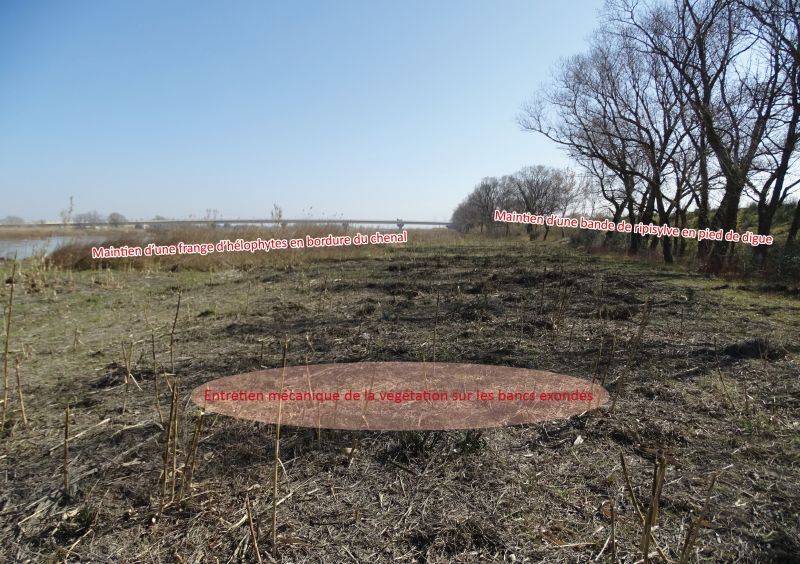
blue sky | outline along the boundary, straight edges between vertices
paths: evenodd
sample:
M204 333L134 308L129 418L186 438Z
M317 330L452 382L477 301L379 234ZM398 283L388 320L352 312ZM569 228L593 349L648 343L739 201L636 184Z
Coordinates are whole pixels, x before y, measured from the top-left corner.
M74 195L75 211L120 212L131 218L204 216L210 208L229 218L267 217L274 203L283 207L285 217L448 219L453 209L483 176L504 174L529 164L569 165L561 150L536 134L521 132L514 119L521 105L544 80L559 58L581 51L595 26L602 0L569 2L519 1L390 1L207 2L103 1L30 2L6 0L0 6L0 216L18 215L28 219L56 219Z

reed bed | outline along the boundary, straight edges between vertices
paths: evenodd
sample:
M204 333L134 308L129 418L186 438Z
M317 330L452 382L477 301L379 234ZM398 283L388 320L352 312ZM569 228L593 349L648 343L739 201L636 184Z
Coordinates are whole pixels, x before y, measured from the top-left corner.
M278 249L267 252L216 252L205 255L187 254L150 257L137 257L104 259L92 259L91 250L93 246L115 247L132 246L145 246L150 243L165 245L208 243L215 244L224 239L252 241L258 239L285 239L349 235L398 232L397 228L346 228L339 226L315 225L260 228L252 227L226 228L188 227L157 229L110 238L104 242L92 244L79 242L71 242L57 248L48 258L51 263L60 268L78 270L111 268L122 270L160 270L221 271L229 269L246 269L261 265L268 265L280 268L289 268L319 260L348 260L352 258L376 258L389 256L397 244L370 244L358 246L287 249ZM454 231L445 229L406 229L410 246L421 248L432 245L450 244L456 245L468 238Z

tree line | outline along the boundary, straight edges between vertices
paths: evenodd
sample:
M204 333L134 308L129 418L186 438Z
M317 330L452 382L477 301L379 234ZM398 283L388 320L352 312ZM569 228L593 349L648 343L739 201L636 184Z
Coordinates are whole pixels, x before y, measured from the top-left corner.
M451 220L456 228L463 231L474 229L484 232L495 232L501 228L508 234L510 227L507 223L501 227L495 224L493 218L495 209L511 210L546 216L552 214L567 215L577 205L586 202L590 197L590 188L584 177L581 177L569 168L558 168L539 165L522 168L517 172L499 177L485 177L454 211ZM527 233L532 234L532 225L526 225ZM545 240L549 232L549 227L545 226Z
M565 148L570 157L590 176L593 194L604 202L612 219L685 227L692 216L696 229L736 230L739 208L749 201L756 203L759 235L770 235L777 210L800 184L797 166L800 108L800 0L608 0L601 21L586 51L561 61L551 79L523 108L517 120L523 129L541 134ZM713 269L720 269L734 250L727 241L700 241L697 256ZM486 178L467 200L482 210L497 191ZM786 245L795 243L800 225L800 202L796 203ZM661 245L664 260L671 263L676 250L670 237L652 243ZM636 255L645 243L641 235L631 235L627 251ZM755 259L763 264L769 246L754 247ZM561 202L547 202L545 211L560 208ZM464 202L456 212L469 216ZM514 193L503 188L498 193Z

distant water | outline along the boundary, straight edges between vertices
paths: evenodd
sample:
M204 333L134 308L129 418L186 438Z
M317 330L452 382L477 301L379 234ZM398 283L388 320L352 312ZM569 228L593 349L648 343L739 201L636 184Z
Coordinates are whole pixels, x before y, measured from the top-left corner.
M53 236L41 238L20 239L6 240L0 239L0 258L13 259L16 252L17 259L24 259L35 255L48 254L63 244L75 242L90 243L99 243L106 239L105 237L91 236Z

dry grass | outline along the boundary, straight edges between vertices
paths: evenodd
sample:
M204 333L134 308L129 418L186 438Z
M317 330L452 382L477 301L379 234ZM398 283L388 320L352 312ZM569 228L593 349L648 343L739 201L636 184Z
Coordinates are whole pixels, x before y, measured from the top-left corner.
M289 269L266 262L219 272L184 270L42 271L32 287L35 263L22 262L15 297L11 353L23 357L29 429L11 415L0 459L0 561L254 561L256 554L286 562L527 562L641 561L643 540L651 559L717 561L782 561L798 553L800 538L792 520L800 510L800 448L796 426L800 388L796 375L799 303L791 297L715 288L721 284L641 265L609 261L556 246L463 239L453 244L429 242L336 256L313 252ZM309 344L286 352L286 364L423 359L450 362L502 364L608 379L610 392L621 396L613 416L605 410L541 424L463 433L354 433L272 426L194 413L185 408L189 390L218 376L283 365L285 339ZM741 344L766 334L776 354L749 357ZM608 304L630 309L629 316L597 315ZM124 414L120 411L127 374L142 386L130 386ZM738 408L732 410L720 386L719 372ZM611 362L616 354L630 355L636 349L635 362ZM618 385L625 371L632 373L622 391ZM271 548L255 547L271 534ZM75 328L80 327L80 346L74 347ZM566 348L563 342L567 326L572 336ZM708 484L727 465L711 491ZM13 265L0 265L4 279ZM647 330L641 329L649 301Z
M152 242L158 245L175 245L180 242L187 243L216 243L223 239L252 241L258 239L303 239L307 236L322 237L332 234L337 236L374 233L376 229L308 225L271 228L222 228L182 227L127 234L123 237L110 238L106 241L95 245L77 242L66 244L55 250L48 258L51 264L64 269L81 270L110 268L122 270L162 270L223 271L231 269L246 269L268 265L276 268L291 269L303 264L320 260L348 260L362 258L386 257L395 245L387 244L323 248L282 249L265 252L217 252L206 255L184 255L103 259L91 259L91 246L143 246ZM416 247L444 244L458 245L468 238L454 231L445 229L413 229L409 231L409 245ZM393 232L397 230L378 228L381 233Z

